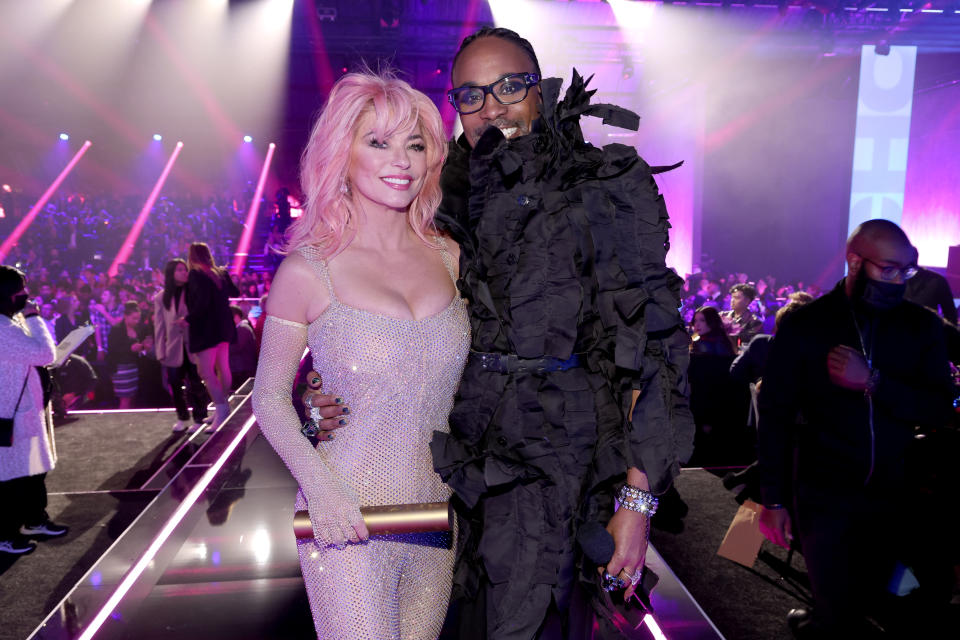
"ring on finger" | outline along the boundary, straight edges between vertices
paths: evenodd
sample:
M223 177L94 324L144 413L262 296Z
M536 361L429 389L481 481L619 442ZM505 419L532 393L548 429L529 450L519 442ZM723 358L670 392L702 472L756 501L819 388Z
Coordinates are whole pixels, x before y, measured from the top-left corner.
M628 572L624 569L623 572L626 573L630 583L634 586L640 582L642 575L642 569L638 569L634 572L632 574Z
M306 399L304 400L304 404L309 408L313 409L312 400L312 395L307 395Z
M320 413L320 408L310 408L310 416L313 421L318 425L323 419Z

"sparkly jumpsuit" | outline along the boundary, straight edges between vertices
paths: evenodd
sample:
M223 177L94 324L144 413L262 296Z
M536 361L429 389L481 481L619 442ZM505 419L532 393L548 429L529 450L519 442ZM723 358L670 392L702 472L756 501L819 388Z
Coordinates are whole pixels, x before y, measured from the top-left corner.
M324 261L314 249L299 249L329 293L330 306L308 326L268 316L254 392L254 407L260 427L300 484L295 509L304 509L315 499L311 515L315 520L326 500L323 487L340 486L362 506L446 501L451 493L434 471L428 443L435 430L447 431L447 420L469 346L469 328L464 303L457 294L444 310L420 320L398 319L350 307L338 301ZM338 549L314 540L298 541L298 551L318 637L374 640L436 638L445 618L452 576L453 551L449 533L372 537L369 542ZM308 342L318 371L326 387L337 391L351 410L349 426L337 432L337 438L314 447L300 433L290 394L301 353ZM441 257L453 278L451 257L444 249Z

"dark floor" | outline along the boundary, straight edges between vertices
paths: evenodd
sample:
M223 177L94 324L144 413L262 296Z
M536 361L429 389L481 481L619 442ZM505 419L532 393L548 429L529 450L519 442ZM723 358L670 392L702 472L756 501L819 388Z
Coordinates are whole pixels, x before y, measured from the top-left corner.
M150 502L175 471L174 461L194 450L208 436L201 434L171 433L175 413L166 412L112 413L75 416L58 422L55 433L59 458L56 468L46 477L49 499L48 512L54 521L71 526L66 537L41 543L35 552L27 556L0 556L0 640L26 638Z
M785 615L789 609L803 605L798 593L785 583L778 572L762 559L750 569L717 555L717 550L738 507L733 494L723 488L720 476L702 469L683 470L676 485L689 510L681 532L672 533L654 527L650 540L727 640L786 640L792 637L785 623ZM765 541L761 551L762 558L769 556L774 564L785 561L788 552ZM791 565L804 572L803 558L795 554Z
M309 613L295 554L288 553L285 541L271 537L238 546L229 540L237 526L256 533L267 523L289 520L294 485L280 462L260 436L249 449L228 482L211 501L178 546L173 558L135 614L155 636L189 638L215 621L219 638L311 637ZM34 554L0 563L0 639L25 639L143 511L181 464L206 440L207 435L170 434L173 413L155 413L87 415L56 428L61 461L48 478L51 516L72 527L64 539L42 543ZM654 547L721 632L729 639L790 639L783 619L787 610L803 603L803 589L783 580L778 572L787 552L765 544L761 560L750 570L715 554L737 507L732 494L722 487L720 474L693 468L682 473L676 485L690 510L680 527L655 528L651 537ZM236 557L223 556L211 576L202 560L219 549L244 551ZM265 504L276 505L276 514L247 498L252 493L269 496ZM258 559L260 552L273 546L272 558ZM802 572L802 559L796 556L792 566ZM240 620L261 620L263 625L240 624Z

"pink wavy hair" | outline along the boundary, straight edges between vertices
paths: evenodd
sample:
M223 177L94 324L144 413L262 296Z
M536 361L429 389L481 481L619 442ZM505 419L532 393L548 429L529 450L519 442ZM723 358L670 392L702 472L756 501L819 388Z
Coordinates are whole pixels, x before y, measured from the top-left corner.
M427 155L427 174L420 192L410 204L407 214L410 226L426 244L436 246L427 236L435 232L434 213L441 200L440 171L446 156L447 147L440 113L431 100L389 71L346 74L334 85L325 106L313 127L301 159L300 178L306 197L304 213L290 225L285 253L307 246L317 246L327 258L344 250L353 237L348 227L349 221L360 214L349 193L343 193L341 189L348 177L352 146L357 137L359 123L367 113L374 112L373 130L378 139L415 130L419 124Z

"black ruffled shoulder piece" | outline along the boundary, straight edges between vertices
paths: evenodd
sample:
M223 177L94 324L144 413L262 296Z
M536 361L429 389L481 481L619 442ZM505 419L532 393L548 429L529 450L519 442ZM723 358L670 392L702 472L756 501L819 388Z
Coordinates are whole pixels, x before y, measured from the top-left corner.
M449 234L452 239L472 254L477 241L471 230L468 219L468 200L470 188L469 171L470 150L463 135L459 140L450 140L448 147L448 155L440 176L440 185L442 192L442 200L435 214L435 224L440 230Z
M636 113L618 106L604 103L591 104L590 100L597 90L587 90L587 86L594 76L585 79L573 68L571 81L562 101L558 101L562 80L558 78L550 78L541 82L543 105L542 121L547 130L555 134L555 138L561 147L568 148L579 146L584 143L579 121L580 117L585 115L602 118L602 123L626 129L637 131L640 118Z

